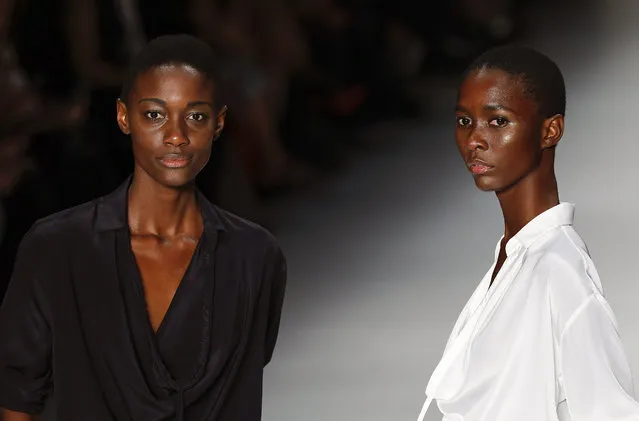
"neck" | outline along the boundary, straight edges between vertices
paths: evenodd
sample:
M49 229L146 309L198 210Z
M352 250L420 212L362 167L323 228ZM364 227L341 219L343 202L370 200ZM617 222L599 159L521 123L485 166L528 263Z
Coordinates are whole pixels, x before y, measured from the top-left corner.
M504 241L503 245L533 219L540 214L560 203L556 178L552 166L547 168L543 165L536 170L521 180L515 185L497 194L503 214L505 226Z
M160 237L170 237L184 235L200 238L203 227L202 219L196 197L194 184L180 188L167 187L154 180L143 171L136 168L128 195L128 216L130 229L133 234L142 235L152 235Z

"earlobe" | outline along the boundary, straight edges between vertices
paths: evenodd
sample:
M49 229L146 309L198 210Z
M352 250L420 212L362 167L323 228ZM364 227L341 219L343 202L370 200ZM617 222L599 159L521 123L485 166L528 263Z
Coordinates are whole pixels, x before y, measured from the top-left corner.
M546 120L545 125L545 135L542 142L542 147L545 149L552 148L556 146L562 138L564 131L564 116L559 114Z
M117 121L119 126L121 130L124 134L129 135L130 131L128 117L128 111L124 102L119 99L117 101Z

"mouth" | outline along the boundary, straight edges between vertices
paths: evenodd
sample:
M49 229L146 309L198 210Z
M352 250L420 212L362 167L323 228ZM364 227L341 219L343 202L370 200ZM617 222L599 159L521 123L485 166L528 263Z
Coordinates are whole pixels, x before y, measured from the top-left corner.
M189 165L191 158L187 156L183 155L175 154L167 154L160 158L160 163L164 166L168 168L175 169L183 168Z
M472 173L476 175L480 175L484 174L492 169L493 167L484 162L480 160L475 159L467 163L469 169Z

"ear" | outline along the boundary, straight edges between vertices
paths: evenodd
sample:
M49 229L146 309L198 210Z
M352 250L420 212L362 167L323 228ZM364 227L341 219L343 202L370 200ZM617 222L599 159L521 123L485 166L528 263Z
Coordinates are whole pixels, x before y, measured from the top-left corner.
M555 147L558 144L562 137L564 132L564 125L565 123L563 115L558 114L544 120L543 127L542 149L547 149Z
M120 128L123 133L129 136L131 132L130 130L128 112L126 105L121 99L118 99L116 103L117 109L117 121Z
M216 118L216 127L214 135L214 140L217 140L221 134L224 128L227 111L228 109L226 105L222 107Z

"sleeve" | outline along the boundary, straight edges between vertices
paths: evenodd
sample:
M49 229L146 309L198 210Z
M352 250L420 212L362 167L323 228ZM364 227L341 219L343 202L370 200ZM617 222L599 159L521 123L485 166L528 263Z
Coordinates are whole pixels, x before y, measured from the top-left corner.
M278 336L281 317L287 281L287 264L286 259L282 251L278 246L274 256L268 266L269 280L270 294L267 325L266 330L264 365L265 366L271 361Z
M608 304L602 296L596 294L588 298L575 312L566 325L561 336L561 373L568 411L573 421L639 421L639 403L635 400L631 369L616 327L614 315Z
M4 300L0 308L0 407L14 411L38 415L43 409L52 387L52 370L51 366L52 346L52 339L49 319L43 291L37 275L43 272L40 257L44 255L38 248L35 236L32 230L24 236L19 247L13 271Z

